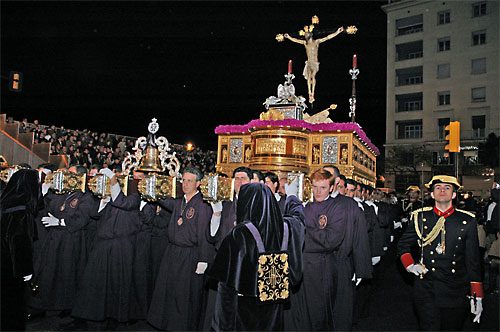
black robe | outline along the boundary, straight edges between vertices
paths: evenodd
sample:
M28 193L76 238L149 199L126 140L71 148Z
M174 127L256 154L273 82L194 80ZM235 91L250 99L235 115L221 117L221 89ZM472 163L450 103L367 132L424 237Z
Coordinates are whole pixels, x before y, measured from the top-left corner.
M0 305L1 313L1 323L0 327L1 331L18 330L24 330L26 318L26 299L25 294L28 283L23 281L23 277L33 274L33 242L36 237L35 215L44 206L37 172L30 169L22 169L13 174L3 192L0 200L1 246L1 301Z
M168 208L170 203L173 212L168 225L168 236L169 242L163 257L153 293L147 319L149 323L160 329L181 331L198 330L202 324L202 311L206 297L206 292L203 286L205 278L204 274L195 274L198 262L206 262L210 264L214 255L214 247L208 242L207 234L212 214L211 206L203 201L201 193L196 193L186 205L185 198L162 202L164 208Z
M145 319L150 305L155 282L163 255L168 244L167 227L171 213L161 207L156 203L147 203L139 213L141 223L136 238L136 243L134 265L134 276L133 281L137 307L132 309L135 314L136 318Z
M82 286L78 293L72 315L76 317L91 320L100 321L110 317L122 323L134 318L135 313L131 312L135 300L132 284L136 234L139 227L139 220L138 211L140 200L139 194L132 194L125 197L121 191L114 201L110 201L102 211L100 219L97 223L96 237L84 272Z
M65 226L52 226L47 228L47 232L35 261L35 271L32 283L39 285L37 291L32 306L38 309L47 310L65 310L72 309L78 288L81 284L81 280L87 260L87 253L84 229L90 221L90 215L96 208L96 201L90 193L75 192L53 196L49 202L47 214L50 213L58 219L64 219Z
M371 278L372 272L368 236L366 229L366 222L363 217L362 212L355 201L339 194L336 198L330 198L321 202L308 203L305 208L306 222L306 233L304 251L304 277L285 320L285 330L309 331L314 330L350 330L352 321L353 297L354 287L352 279L355 271L357 278Z
M276 201L270 189L259 183L243 185L240 190L239 204L237 216L238 224L224 240L218 251L214 264L209 272L210 276L219 281L215 314L212 327L215 331L230 330L282 330L284 325L283 320L283 303L271 303L261 304L257 297L257 264L258 252L254 238L243 222L250 220L258 230L267 252L280 251L283 234L283 222L287 222L289 229L288 249L289 265L289 281L292 286L298 284L302 276L302 250L304 238L304 217L302 205L294 195L287 198L283 217ZM254 195L261 195L259 199L254 199Z

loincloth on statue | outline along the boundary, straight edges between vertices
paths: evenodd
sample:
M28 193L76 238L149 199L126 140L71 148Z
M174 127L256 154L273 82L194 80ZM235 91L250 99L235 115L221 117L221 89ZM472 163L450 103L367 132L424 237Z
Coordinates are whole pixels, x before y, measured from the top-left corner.
M305 67L304 65L303 76L306 78L304 79L309 79L309 76L310 72L315 72L316 74L319 70L319 62L307 61L305 61Z

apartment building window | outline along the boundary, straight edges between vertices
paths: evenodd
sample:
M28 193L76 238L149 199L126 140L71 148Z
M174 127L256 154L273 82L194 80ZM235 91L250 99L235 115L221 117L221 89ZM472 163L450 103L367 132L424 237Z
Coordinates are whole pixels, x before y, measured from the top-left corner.
M433 162L432 160L433 165L452 165L453 163L453 159L449 157L449 153L447 153L443 151L436 151L438 152L433 152Z
M473 17L477 17L486 15L486 2L481 2L477 3L474 3L472 6L472 15Z
M479 74L486 73L486 58L481 58L477 59L472 59L471 64L471 73L474 74Z
M451 101L450 91L446 91L444 92L438 92L438 105L450 105Z
M448 10L444 11L438 12L438 20L437 24L440 25L447 24L451 22L450 16L451 18L450 10Z
M438 39L438 50L439 52L451 50L451 46L450 37L445 37L443 38Z
M438 138L441 139L445 139L446 137L446 132L445 128L450 122L450 118L442 118L438 119Z
M484 87L479 87L477 88L472 88L471 90L472 98L472 102L482 102L486 101L486 88Z
M400 69L396 70L397 84L397 86L401 86L419 84L423 83L423 69L422 65L417 67L412 67Z
M486 44L486 30L481 30L473 32L472 33L472 45L474 46Z
M396 112L398 112L419 111L423 109L423 93L421 92L419 93L414 93L408 94L396 95Z
M422 138L422 120L410 120L406 121L397 121L396 123L396 127L397 139L407 139Z
M472 116L472 137L475 138L484 138L485 136L485 123L486 123L485 119L485 115L482 115L478 116Z
M438 79L449 78L450 76L450 64L448 63L446 64L439 64L437 67L437 77Z
M409 17L408 17L396 20L396 34L397 36L415 33L423 30L423 15L417 15Z
M400 61L409 59L420 58L423 56L423 41L421 40L419 41L418 41L406 43L396 45L396 61Z

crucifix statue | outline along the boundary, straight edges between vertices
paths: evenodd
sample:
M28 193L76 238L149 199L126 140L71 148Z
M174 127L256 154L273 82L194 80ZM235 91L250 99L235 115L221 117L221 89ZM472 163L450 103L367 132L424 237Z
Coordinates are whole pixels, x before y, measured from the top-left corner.
M307 81L309 100L310 104L314 102L314 95L316 83L315 77L319 69L318 53L319 45L320 44L335 37L339 34L345 31L349 34L354 34L357 30L354 26L350 26L346 30L342 27L340 27L334 32L322 38L314 39L313 36L314 25L319 23L319 18L315 15L312 19L312 24L304 27L304 29L299 32L301 36L304 36L304 39L300 39L292 37L287 33L283 34L277 34L276 39L280 42L286 38L293 42L304 45L306 50L307 58L303 72L303 75Z

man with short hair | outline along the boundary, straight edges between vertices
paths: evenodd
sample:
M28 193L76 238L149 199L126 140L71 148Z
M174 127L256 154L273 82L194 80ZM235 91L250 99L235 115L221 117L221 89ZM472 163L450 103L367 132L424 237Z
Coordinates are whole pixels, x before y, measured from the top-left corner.
M285 321L285 330L350 330L352 326L353 296L354 288L353 278L370 278L372 272L365 220L356 203L352 199L338 194L335 198L329 197L335 182L335 177L325 169L320 169L311 175L312 187L314 202L307 204L304 210L306 218L306 233L304 249L304 274L303 281L292 303L289 315Z
M468 308L468 295L470 295L470 310L475 316L473 321L479 323L482 310L482 279L480 265L477 225L474 214L466 211L455 209L453 203L460 185L454 176L439 175L433 177L426 186L432 189L431 195L435 202L434 207L424 207L413 212L407 229L400 239L398 245L398 255L407 271L416 275L414 286L414 301L421 330L429 331L444 330L462 330ZM419 244L419 257L416 264L411 253L411 248Z
M253 176L252 170L247 167L243 166L236 168L233 172L235 194L232 202L221 202L213 204L212 205L213 210L217 218L213 218L211 225L213 229L210 230L210 241L218 248L224 238L231 230L235 226L236 216L236 205L240 187L244 184L250 183Z
M258 170L252 170L252 174L251 183L264 183L264 176L262 172Z
M337 191L342 195L346 195L346 178L344 175L340 174L339 177L339 181L337 185Z
M213 259L215 252L207 237L212 213L210 205L203 201L202 195L198 190L201 183L202 175L198 168L189 167L184 170L182 178L182 189L185 195L179 199L160 201L161 206L172 212L168 227L168 244L161 263L152 298L147 320L152 325L162 330L179 331L188 331L202 329L204 302L206 298L206 291L204 287L204 272Z
M264 172L265 183L271 190L273 193L277 201L281 211L283 214L286 198L286 194L282 194L278 192L280 185L278 176L275 173L271 172L266 172L265 174Z

